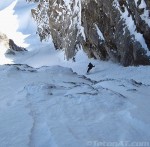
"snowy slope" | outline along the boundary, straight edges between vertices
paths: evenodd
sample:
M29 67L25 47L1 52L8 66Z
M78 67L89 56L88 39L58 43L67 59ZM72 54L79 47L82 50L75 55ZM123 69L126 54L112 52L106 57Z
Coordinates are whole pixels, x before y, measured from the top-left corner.
M5 56L4 51L0 56L0 93L0 147L88 147L101 146L97 143L112 142L128 142L128 146L135 142L146 142L145 146L150 146L150 110L149 106L150 100L150 66L129 67L125 68L119 65L108 62L102 62L90 59L89 61L83 51L79 51L76 58L76 62L68 61L64 60L63 52L54 50L53 44L45 42L41 43L35 32L36 28L30 14L30 9L36 4L28 4L23 0L19 0L0 3L0 20L6 13L10 15L5 16L5 20L9 20L10 16L16 24L11 29L14 34L12 39L22 45L27 47L28 52L20 53L15 56ZM86 75L87 66L90 61L97 66L91 70L90 74ZM0 31L4 31L10 38L11 36L5 27L0 27ZM5 26L6 22L4 23L0 26ZM18 34L22 35L20 38ZM8 63L14 63L8 65Z
M52 146L53 147L87 147L90 140L92 142L97 141L101 142L106 141L142 141L148 142L150 137L150 133L148 130L150 129L149 108L149 103L150 101L149 96L150 86L133 80L121 79L104 79L96 82L73 73L71 69L65 68L59 66L45 67L38 69L32 68L26 65L7 65L3 66L0 66L0 81L1 85L0 108L0 141L2 147L48 147Z

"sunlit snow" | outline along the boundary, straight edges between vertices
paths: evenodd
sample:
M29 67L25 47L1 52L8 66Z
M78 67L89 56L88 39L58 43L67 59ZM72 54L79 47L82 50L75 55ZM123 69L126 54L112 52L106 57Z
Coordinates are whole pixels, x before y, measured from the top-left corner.
M24 35L20 32L17 31L19 26L17 17L18 16L14 15L14 10L13 10L17 2L17 0L13 1L15 2L12 2L12 4L3 10L0 11L0 21L1 19L0 27L0 31L8 36L8 38L13 39L17 44L21 46L26 47L29 45L25 43L24 44L24 39L29 35Z

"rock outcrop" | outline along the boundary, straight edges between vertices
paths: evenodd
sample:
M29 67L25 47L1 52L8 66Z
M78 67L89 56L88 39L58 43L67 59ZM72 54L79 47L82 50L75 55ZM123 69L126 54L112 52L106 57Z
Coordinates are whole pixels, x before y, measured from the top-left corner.
M8 39L8 38L5 34L1 33L0 34L0 45L4 46L6 49L6 54L15 54L15 52L22 51L26 51L26 49L15 44L13 40L12 39Z
M42 41L51 35L56 49L64 49L67 59L74 57L78 49L82 47L89 57L93 57L97 59L106 60L110 59L120 63L125 66L132 65L140 65L138 64L146 65L150 64L149 50L150 50L150 0L86 0L35 0L39 3L37 9L32 10L32 14L38 24L38 29L37 31Z

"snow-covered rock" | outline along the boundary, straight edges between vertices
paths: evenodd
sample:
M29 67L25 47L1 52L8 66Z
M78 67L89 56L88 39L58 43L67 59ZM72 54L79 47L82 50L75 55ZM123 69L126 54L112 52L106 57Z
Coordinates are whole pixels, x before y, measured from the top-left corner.
M65 52L67 59L71 58L75 55L77 46L79 43L81 38L79 38L83 32L81 25L81 1L79 0L74 1L70 0L62 1L63 0L55 1L57 0L53 0L49 1L42 1L38 4L37 9L32 9L32 14L35 19L36 20L38 25L38 29L37 31L41 39L41 40L45 39L51 35L53 39L53 43L54 43L56 49L63 49Z
M32 14L38 23L38 32L41 38L44 39L51 35L52 36L55 47L60 49L64 49L67 59L72 58L76 53L78 49L83 47L84 51L87 52L88 56L104 60L111 59L121 63L125 66L142 64L145 65L150 64L150 50L150 11L149 2L142 0L133 0L135 1L127 0L128 1L120 0L113 0L109 1L103 0L52 0L50 1L40 1L37 9L32 10Z

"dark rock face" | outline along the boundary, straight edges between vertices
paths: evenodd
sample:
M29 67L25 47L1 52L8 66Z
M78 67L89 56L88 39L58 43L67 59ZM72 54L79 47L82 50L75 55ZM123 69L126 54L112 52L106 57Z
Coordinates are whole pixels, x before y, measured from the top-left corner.
M8 38L5 34L1 33L0 34L0 43L3 47L4 45L6 49L6 54L15 54L15 52L22 51L26 51L26 49L22 47L17 46L12 39L8 39Z
M15 51L26 51L26 49L22 47L17 46L12 39L9 39L9 49Z
M143 43L144 45L144 42L140 41L140 39L144 41L146 42L145 45L146 46L150 48L149 44L150 38L150 27L141 17L140 10L141 10L134 1L128 0L129 1L124 0L120 0L116 1L110 0L104 1L106 0L98 0L97 2L93 0L91 0L85 4L83 9L84 9L83 13L82 14L83 25L85 29L85 34L90 45L94 46L90 49L90 55L92 55L97 58L97 56L102 59L110 58L119 62L125 66L131 65L144 64L149 64L150 62L145 50L141 44ZM104 41L99 39L97 35L96 29L93 24L94 23L95 23L101 31L105 39ZM140 37L139 42L136 38L136 35L140 35ZM129 20L131 24L127 24L125 19ZM125 15L126 12L126 18L121 15ZM89 51L88 49L91 47L87 46L87 50ZM138 0L137 3L141 3ZM131 29L134 29L133 33ZM140 34L143 34L143 39L142 39L142 35ZM84 46L85 46L87 42L86 41ZM131 28L128 27L133 27L130 29Z
M69 0L68 3L64 0L56 0L46 1L40 1L37 9L32 11L33 16L37 20L38 24L38 32L42 40L51 35L54 43L55 47L60 49L64 49L67 59L72 58L75 54L78 48L82 45L83 49L87 53L89 57L93 57L97 59L106 60L110 59L120 63L125 66L132 65L150 65L150 60L148 54L150 47L150 0L85 0Z

